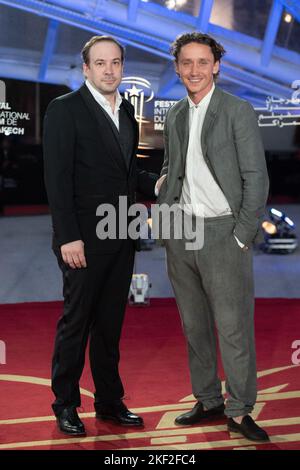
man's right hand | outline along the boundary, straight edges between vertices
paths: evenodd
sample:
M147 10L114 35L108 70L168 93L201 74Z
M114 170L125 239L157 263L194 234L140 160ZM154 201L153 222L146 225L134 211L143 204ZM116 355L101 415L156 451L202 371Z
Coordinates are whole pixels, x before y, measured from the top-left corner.
M74 269L79 268L83 268L87 267L84 251L84 244L82 240L78 240L60 246L63 261L67 264Z
M167 175L165 174L166 175L162 175L157 181L155 187L155 195L158 196L160 191L161 186L163 182Z

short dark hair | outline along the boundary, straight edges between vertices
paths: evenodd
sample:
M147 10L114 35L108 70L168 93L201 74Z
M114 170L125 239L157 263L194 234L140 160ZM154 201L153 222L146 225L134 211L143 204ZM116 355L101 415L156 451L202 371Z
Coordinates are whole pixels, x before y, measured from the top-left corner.
M220 61L226 52L222 45L215 40L215 39L208 35L200 32L193 32L191 33L184 33L178 36L172 44L170 51L174 57L176 62L178 62L178 58L182 47L188 44L193 42L206 45L210 47L213 55L215 62ZM218 73L214 75L215 79L218 75Z
M88 65L90 60L89 54L91 47L95 44L99 42L108 42L106 41L112 42L117 45L120 49L121 53L121 59L122 63L124 62L125 54L125 49L114 37L110 36L103 35L101 36L93 36L84 46L81 52L82 58L84 63Z

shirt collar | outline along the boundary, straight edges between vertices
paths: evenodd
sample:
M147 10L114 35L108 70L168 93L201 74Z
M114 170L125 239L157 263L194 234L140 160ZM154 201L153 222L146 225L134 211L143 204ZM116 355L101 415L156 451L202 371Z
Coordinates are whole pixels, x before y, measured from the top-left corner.
M86 79L85 83L91 93L99 104L100 104L104 107L109 107L111 110L111 105L109 101L90 83L88 79ZM115 113L117 110L118 112L122 102L122 97L118 89L116 90L116 94Z
M214 82L211 89L197 105L193 102L189 96L187 96L190 110L192 108L199 107L203 107L209 103L213 93L215 89L215 85Z

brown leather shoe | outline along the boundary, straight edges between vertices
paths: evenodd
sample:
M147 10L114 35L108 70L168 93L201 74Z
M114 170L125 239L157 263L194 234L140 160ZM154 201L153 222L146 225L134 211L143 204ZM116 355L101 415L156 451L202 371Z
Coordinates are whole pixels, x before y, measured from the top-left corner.
M245 415L240 425L231 418L228 419L228 431L241 434L248 439L253 441L268 442L269 438L268 434L254 422L250 415Z
M204 410L203 404L201 402L197 402L192 410L186 413L179 415L175 420L175 425L190 425L198 423L202 421L203 419L220 417L224 416L224 411L225 407L223 403L217 407L208 410Z

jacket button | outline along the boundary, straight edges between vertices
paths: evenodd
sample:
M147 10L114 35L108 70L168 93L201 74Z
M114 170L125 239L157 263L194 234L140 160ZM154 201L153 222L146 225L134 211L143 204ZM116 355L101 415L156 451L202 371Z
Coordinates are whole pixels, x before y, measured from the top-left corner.
M176 196L175 198L174 196L174 201L178 201L179 199L180 198Z
M182 180L182 176L178 176L178 180Z

